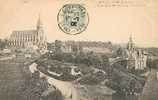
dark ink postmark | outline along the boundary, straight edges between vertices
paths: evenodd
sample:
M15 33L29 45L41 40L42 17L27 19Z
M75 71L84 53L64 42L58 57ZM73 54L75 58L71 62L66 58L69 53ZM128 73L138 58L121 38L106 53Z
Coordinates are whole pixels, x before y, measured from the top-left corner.
M79 4L67 4L63 6L60 10L57 17L58 25L61 30L65 33L72 35L80 34L81 33L87 28L89 22L89 18L86 8Z

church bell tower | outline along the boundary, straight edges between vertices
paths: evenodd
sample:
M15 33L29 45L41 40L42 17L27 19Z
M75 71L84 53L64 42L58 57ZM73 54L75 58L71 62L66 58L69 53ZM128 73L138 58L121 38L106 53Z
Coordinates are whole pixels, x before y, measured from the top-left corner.
M43 25L41 21L40 14L37 21L37 28L36 26L37 30L43 29Z
M130 35L129 40L127 47L128 50L132 52L135 50L135 46L132 38L132 35Z
M38 43L39 47L43 49L44 48L46 48L46 42L47 44L46 40L46 36L44 35L44 31L43 26L40 15L39 16L37 22L36 30L37 30Z

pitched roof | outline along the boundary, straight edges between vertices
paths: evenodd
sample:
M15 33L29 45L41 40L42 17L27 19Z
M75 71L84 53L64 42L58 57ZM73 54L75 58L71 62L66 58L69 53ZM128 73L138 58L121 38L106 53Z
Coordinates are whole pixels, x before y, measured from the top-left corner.
M24 34L29 35L37 33L37 30L22 30L20 31L16 30L14 31L13 31L11 36L14 36L18 34L19 36L19 34L23 34L24 36Z

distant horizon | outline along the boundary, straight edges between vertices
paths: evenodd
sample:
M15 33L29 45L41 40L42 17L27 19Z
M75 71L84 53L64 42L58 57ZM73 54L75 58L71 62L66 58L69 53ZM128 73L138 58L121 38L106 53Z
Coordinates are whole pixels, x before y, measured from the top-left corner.
M127 45L128 41L123 43L117 43L110 41L97 41L89 40L91 41L81 40L64 40L64 41L59 39L55 39L58 40L65 42L68 41L83 42L101 42L106 43L111 42L113 46L114 45L118 45L122 46L123 45ZM141 46L140 46L135 43L135 46L141 48L158 48L158 47L150 46L145 47ZM55 40L53 41L47 41L47 43L51 43L55 42Z
M68 40L55 39L55 40L51 41L47 40L47 43L54 43L55 41L56 40L59 40L63 42L71 41L80 42L101 42L106 43L111 42L113 46L114 45L118 45L122 46L125 45L123 46L127 45L128 41L126 42L121 42L123 43L119 42L121 43L116 43L108 40L106 41L102 41L88 40ZM137 45L134 41L135 46L141 48L158 48L158 47L154 46L156 47L152 46L146 46L148 47L144 46L145 47ZM0 39L5 40L6 39L10 39L8 38L1 38L0 36Z
M129 39L130 36L132 35L132 37L135 37L133 34L129 34L129 36L125 39L127 39L127 41L121 42L115 42L111 40L89 40L91 39L87 40L82 40L78 39L80 40L73 39L75 40L71 39L58 39L60 38L53 39L49 39L47 38L47 34L45 34L45 31L44 29L44 34L46 35L47 41L47 43L51 43L56 41L54 40L68 41L73 41L80 42L78 41L89 42L107 42L105 43L110 42L115 45L124 45L128 43ZM133 40L134 44L138 47L145 48L158 48L158 46L147 46L139 45L136 43L134 38L133 38L134 42ZM32 30L36 30L36 28L31 28L29 29L25 28L27 29L16 29L12 30L12 32L15 31L23 31ZM0 36L0 39L9 39L11 34L10 32L10 35L2 38ZM65 33L62 34L66 34L67 36L71 36L74 37L78 35L70 35L69 35ZM79 35L81 34L77 34Z
M132 34L134 41L134 43L140 47L158 47L158 27L157 29L158 23L158 5L156 5L158 1L154 0L146 6L140 7L116 7L112 8L104 7L98 7L96 4L96 0L94 1L89 0L83 1L82 2L87 10L87 11L89 15L89 22L88 26L86 30L80 34L73 36L75 35L69 35L63 32L58 26L57 16L59 11L63 5L69 3L71 1L64 0L43 0L36 1L28 0L28 2L27 3L22 0L23 1L15 0L9 1L11 2L4 1L0 1L0 17L1 15L0 22L0 38L9 38L9 37L13 30L29 30L36 29L36 25L39 14L40 14L43 25L44 31L46 35L48 42L52 42L56 40L61 40L66 41L64 40L86 41L104 41L102 42L110 41L117 44L127 43L129 38L130 34ZM76 0L70 0L74 2L78 2Z

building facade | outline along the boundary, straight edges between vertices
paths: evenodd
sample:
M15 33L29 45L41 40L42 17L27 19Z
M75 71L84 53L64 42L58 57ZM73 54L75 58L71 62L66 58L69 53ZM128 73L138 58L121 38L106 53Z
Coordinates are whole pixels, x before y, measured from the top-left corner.
M142 70L146 68L147 56L145 52L146 51L144 51L140 49L136 49L135 45L132 39L132 37L130 37L129 42L128 42L126 51L127 53L127 68L129 69Z
M25 30L21 31L17 30L13 31L11 35L10 36L8 43L11 48L16 48L14 49L23 48L34 48L32 47L36 48L35 47L39 49L47 49L47 43L45 33L44 35L43 25L40 19L40 16L39 19L38 18L36 29L32 30Z

